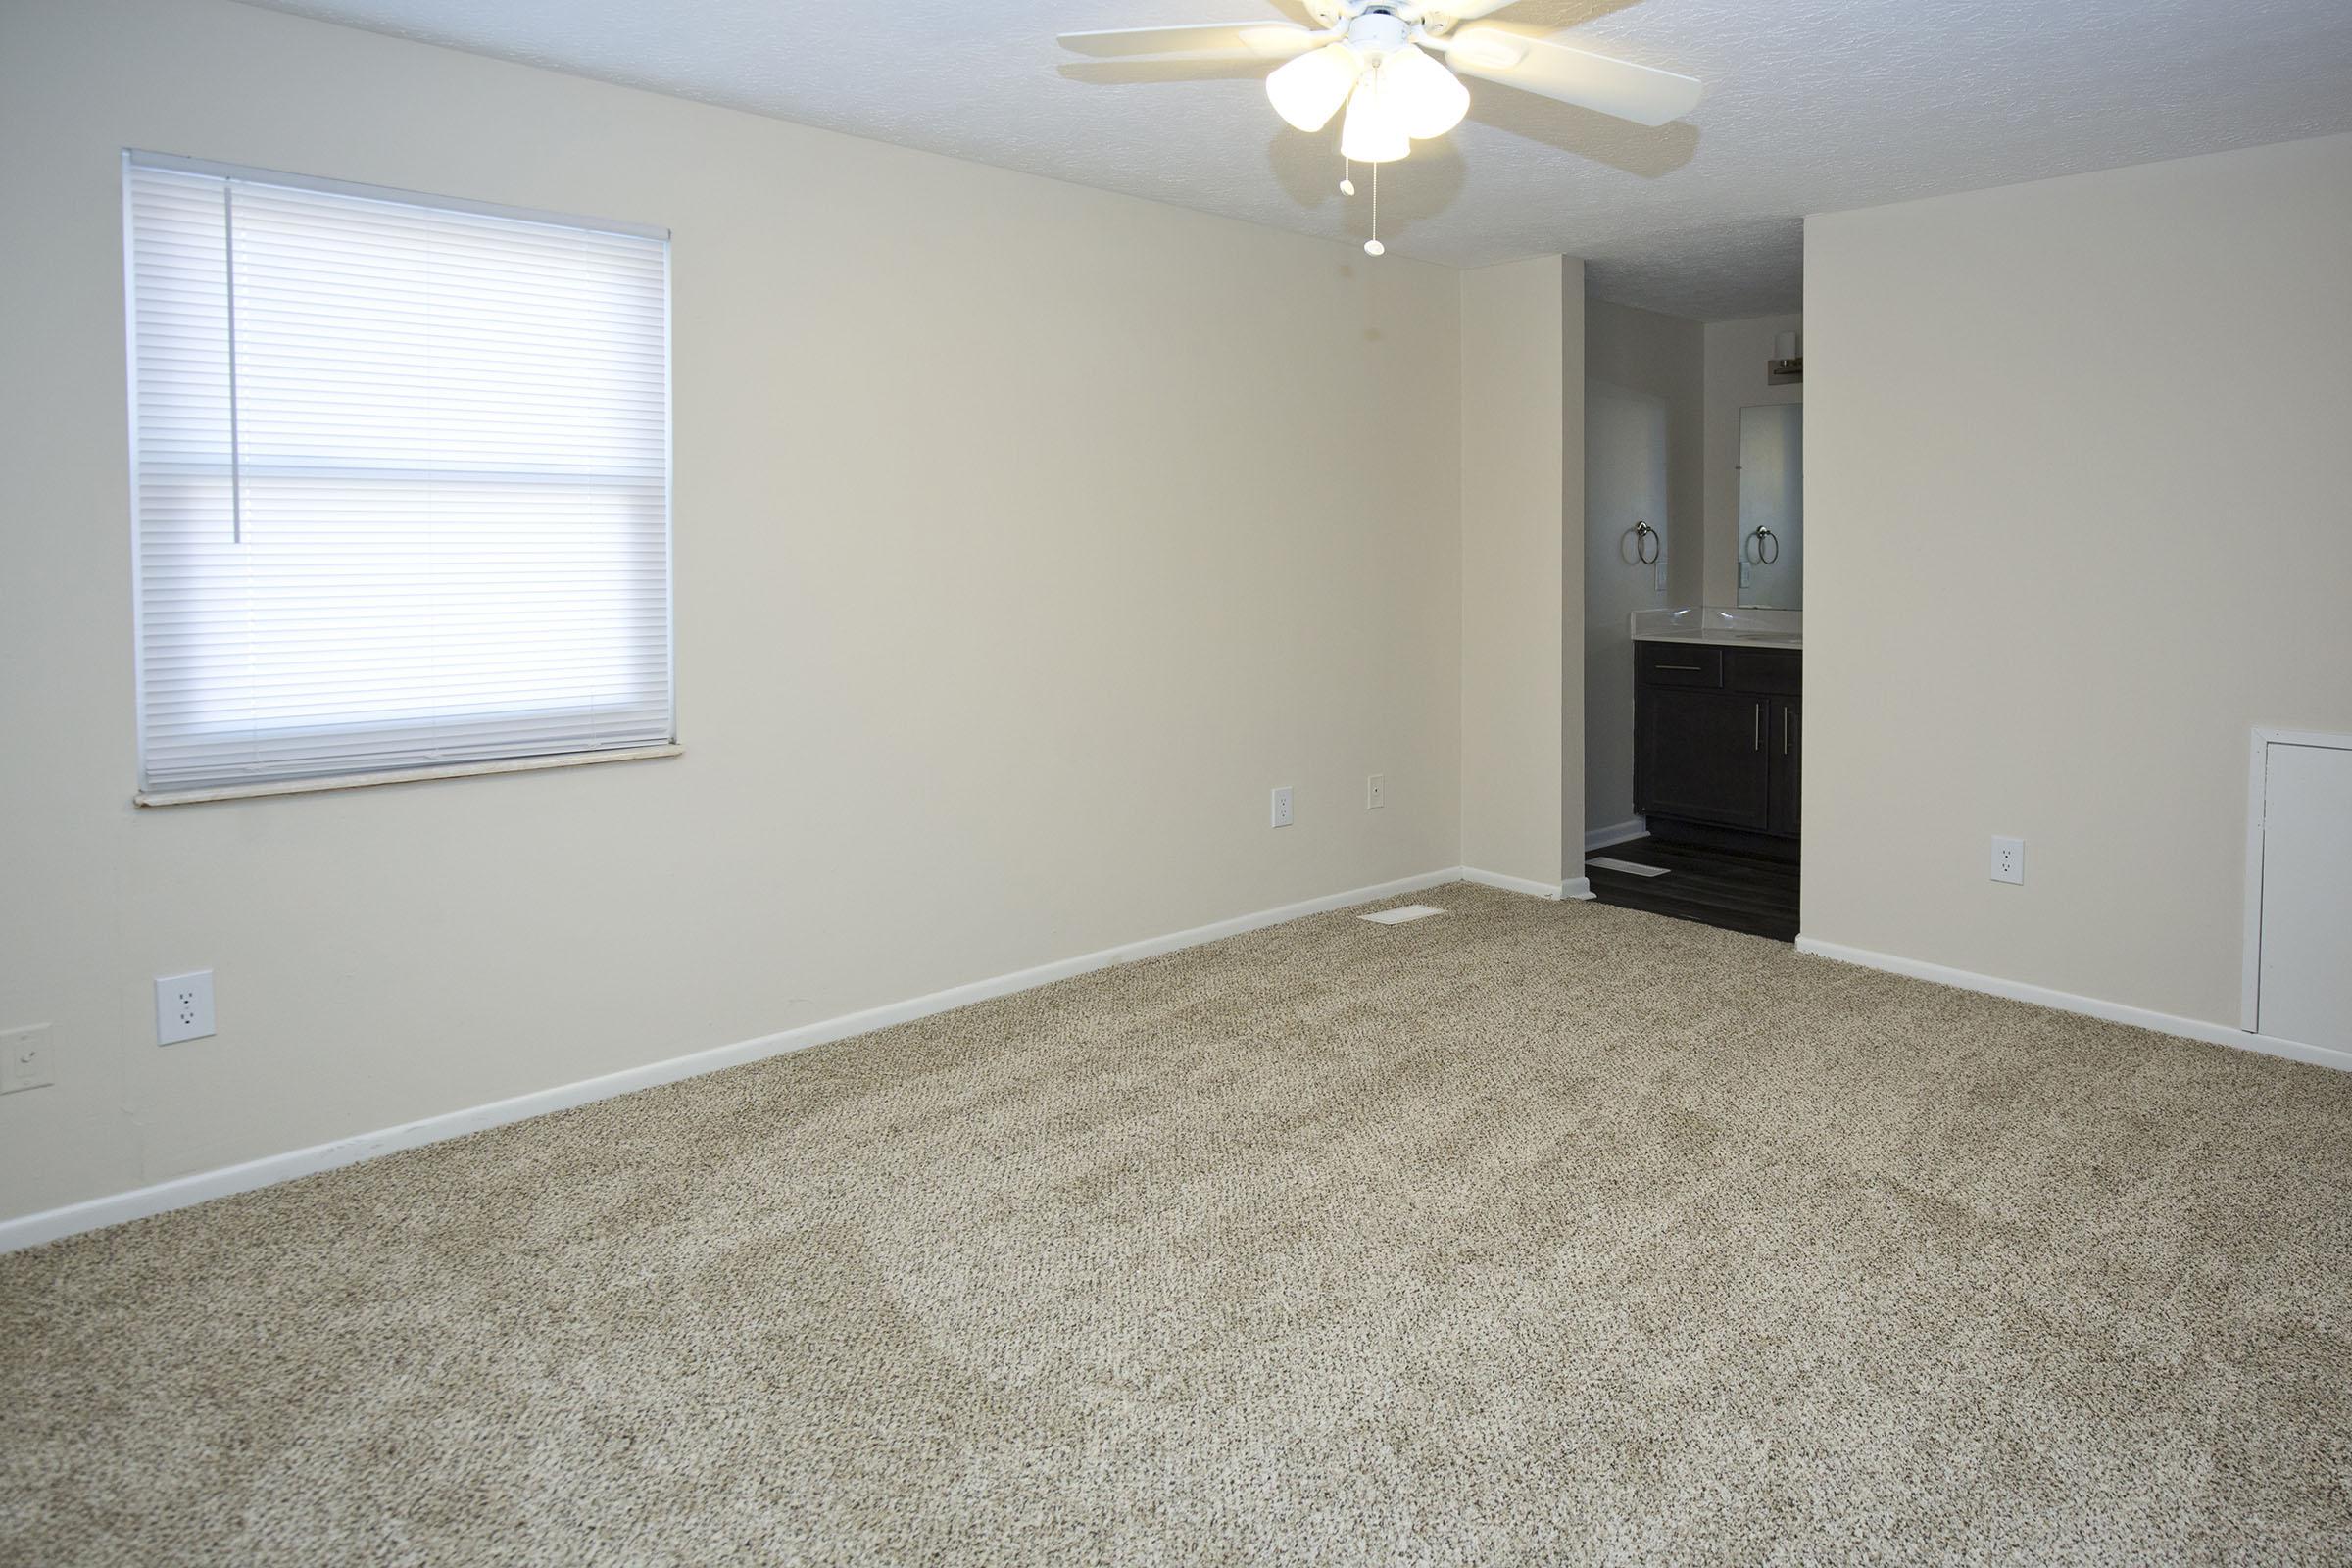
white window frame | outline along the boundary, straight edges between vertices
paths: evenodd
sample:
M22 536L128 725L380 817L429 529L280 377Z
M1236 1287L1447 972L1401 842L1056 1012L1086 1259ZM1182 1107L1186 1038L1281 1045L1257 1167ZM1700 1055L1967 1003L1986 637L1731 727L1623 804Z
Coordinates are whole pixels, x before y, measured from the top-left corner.
M128 423L134 673L133 725L139 753L140 785L132 796L137 807L165 807L653 760L679 756L675 603L674 380L674 302L669 228L506 205L125 148L122 157L122 186L126 380L124 405ZM442 764L226 782L216 786L151 789L146 787L146 667L148 655L138 571L141 557L137 308L131 214L133 167L147 168L556 226L579 228L659 241L662 249L662 495L663 605L670 734L660 744L478 759Z

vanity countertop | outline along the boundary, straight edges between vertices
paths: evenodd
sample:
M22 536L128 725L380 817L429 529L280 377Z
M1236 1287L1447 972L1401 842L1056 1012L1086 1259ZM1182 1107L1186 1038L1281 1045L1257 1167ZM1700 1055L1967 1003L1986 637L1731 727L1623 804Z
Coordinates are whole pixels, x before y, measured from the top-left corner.
M1802 634L1759 631L1696 630L1664 631L1636 631L1632 636L1634 641L1802 650Z
M1802 648L1802 612L1750 608L1690 607L1638 611L1631 613L1631 638L1636 641L1772 648L1797 650Z

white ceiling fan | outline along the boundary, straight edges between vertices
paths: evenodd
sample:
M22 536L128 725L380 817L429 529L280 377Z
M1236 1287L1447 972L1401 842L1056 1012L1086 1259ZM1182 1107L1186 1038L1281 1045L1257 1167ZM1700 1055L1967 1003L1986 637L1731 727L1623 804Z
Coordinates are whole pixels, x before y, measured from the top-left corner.
M1285 60L1267 79L1267 94L1280 117L1300 131L1319 132L1346 104L1341 149L1348 160L1376 165L1407 157L1411 141L1442 136L1458 124L1470 105L1458 72L1649 126L1662 125L1696 107L1702 83L1689 76L1593 54L1557 41L1493 25L1461 25L1502 9L1513 0L1304 0L1315 27L1285 21L1076 32L1059 35L1065 49L1097 57L1163 56Z

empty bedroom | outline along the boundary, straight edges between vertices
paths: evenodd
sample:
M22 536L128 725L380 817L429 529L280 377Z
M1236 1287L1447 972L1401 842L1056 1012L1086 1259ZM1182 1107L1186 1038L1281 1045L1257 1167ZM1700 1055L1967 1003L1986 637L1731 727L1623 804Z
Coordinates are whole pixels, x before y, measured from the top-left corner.
M1729 4L1722 0L0 0L0 1565L2352 1563L2352 11L2336 0Z

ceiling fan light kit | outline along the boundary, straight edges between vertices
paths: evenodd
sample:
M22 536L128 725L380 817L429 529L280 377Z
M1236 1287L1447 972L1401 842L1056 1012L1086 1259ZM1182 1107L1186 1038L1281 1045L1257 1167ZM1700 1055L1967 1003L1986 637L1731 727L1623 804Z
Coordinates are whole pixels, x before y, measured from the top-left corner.
M1463 73L1647 125L1661 125L1696 107L1702 88L1693 78L1587 52L1556 41L1493 26L1455 27L1504 8L1513 0L1306 0L1316 27L1288 23L1191 25L1061 34L1060 42L1074 52L1102 57L1152 55L1283 59L1265 82L1268 99L1283 122L1303 132L1320 133L1345 105L1340 146L1345 159L1376 166L1408 158L1412 142L1445 136L1460 123L1471 104ZM1364 249L1380 256L1375 205L1374 235Z
M1465 118L1470 102L1469 91L1457 76L1416 46L1408 44L1388 56L1375 74L1385 97L1391 101L1408 138L1415 140L1435 139L1451 131Z
M1351 163L1379 164L1403 159L1409 152L1409 140L1402 118L1388 93L1384 93L1377 70L1360 80L1349 98L1341 140L1342 155Z
M1320 132L1348 98L1362 72L1361 58L1344 43L1335 42L1290 60L1266 79L1267 96L1280 117L1295 128L1309 133Z

